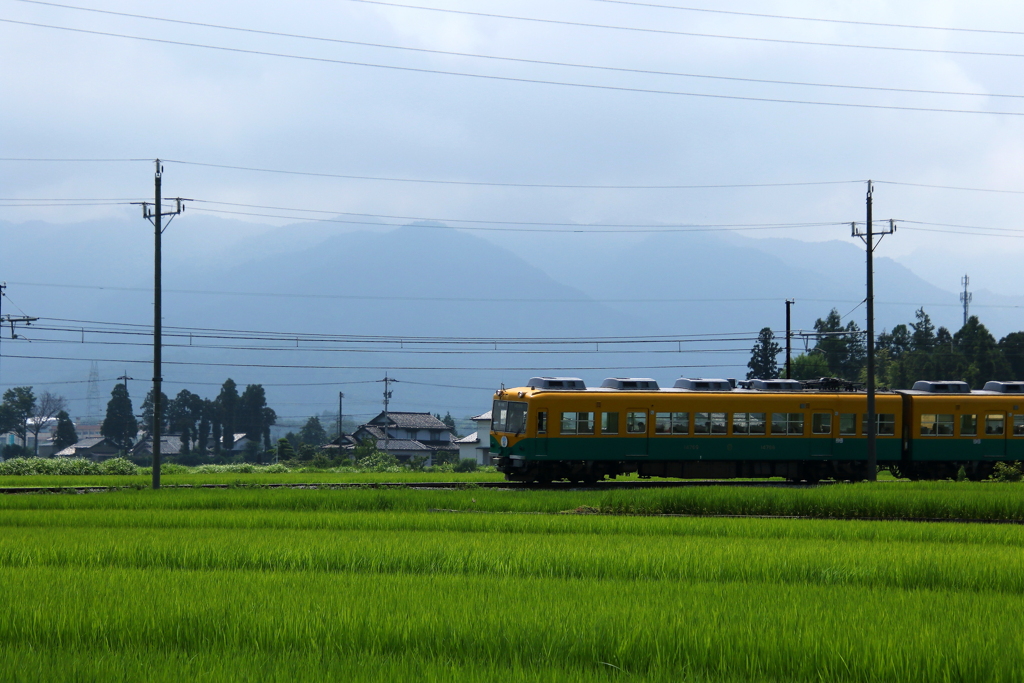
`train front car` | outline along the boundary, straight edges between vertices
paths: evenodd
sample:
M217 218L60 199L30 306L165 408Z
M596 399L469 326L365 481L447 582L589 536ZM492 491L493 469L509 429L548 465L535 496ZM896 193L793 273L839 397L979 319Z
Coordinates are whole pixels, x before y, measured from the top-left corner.
M942 479L956 477L962 467L967 478L980 481L991 475L996 462L1023 460L1024 454L1024 382L989 381L981 391L971 391L967 383L960 381L919 381L914 384L913 390L900 392L904 398L905 421L907 425L907 446L903 461L893 473L914 479Z

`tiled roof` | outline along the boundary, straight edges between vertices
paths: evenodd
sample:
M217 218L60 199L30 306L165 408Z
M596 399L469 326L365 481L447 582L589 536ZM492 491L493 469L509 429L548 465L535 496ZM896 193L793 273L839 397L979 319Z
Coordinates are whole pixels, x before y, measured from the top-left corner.
M386 441L383 439L378 439L377 443L377 447L380 451L385 449L386 443L388 450L406 451L411 450L417 450L428 451L432 450L418 441L401 439L390 439Z
M452 441L444 441L426 440L420 442L426 447L432 450L453 451L453 452L458 450L458 446Z
M101 436L99 437L88 437L82 438L74 444L65 448L58 452L53 454L54 456L69 457L74 457L82 451L90 449L100 445L105 445L106 438Z
M429 413L393 412L389 411L386 415L391 424L399 428L420 429L438 429L442 430L449 429L446 424ZM374 424L383 424L386 416L383 412L370 421Z
M456 444L462 444L479 443L480 441L477 431L467 436L456 440L455 441Z
M161 453L170 455L180 453L182 445L180 435L161 435L160 444L161 442ZM152 453L152 437L148 436L138 443L133 450L134 454L143 453Z
M490 421L492 418L492 412L490 410L482 414L471 418L473 420L485 420Z

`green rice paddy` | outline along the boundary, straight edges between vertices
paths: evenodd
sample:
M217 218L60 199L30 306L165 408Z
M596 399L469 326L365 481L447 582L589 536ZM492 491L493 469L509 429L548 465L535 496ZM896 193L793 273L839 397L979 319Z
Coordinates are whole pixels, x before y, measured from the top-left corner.
M663 511L703 505L749 509L798 504L773 492L806 496L808 509L896 510L887 490L907 492L907 511L1016 513L1024 486L952 484L837 485L818 489L677 489L669 491L334 490L226 489L133 490L83 495L35 494L0 497L0 680L394 681L1024 681L1024 525L680 517L557 513L568 511Z

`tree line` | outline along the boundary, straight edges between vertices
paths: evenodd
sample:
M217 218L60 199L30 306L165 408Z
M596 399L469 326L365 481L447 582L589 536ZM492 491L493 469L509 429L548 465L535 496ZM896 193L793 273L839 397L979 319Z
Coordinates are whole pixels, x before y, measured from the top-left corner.
M915 381L961 380L975 389L983 388L986 381L1024 379L1024 331L1010 333L997 341L976 316L971 316L955 334L945 327L936 327L922 306L915 313L915 320L879 334L876 341L876 360L875 379L878 386L893 389L910 389ZM826 317L817 319L813 327L819 336L813 348L792 358L792 378L804 380L834 377L856 382L866 382L866 341L863 333L853 320L844 325L837 310L833 308ZM778 356L783 350L770 328L762 328L752 350L747 378L771 379L785 374L785 368L778 363Z
M33 393L33 386L10 388L3 393L3 401L0 405L0 433L13 433L21 442L20 446L16 444L5 444L3 448L3 458L28 454L28 436L33 435L33 454L38 455L39 434L52 419L56 418L56 425L53 431L55 452L73 444L78 440L73 423L66 410L67 402L64 397L45 391L38 397Z

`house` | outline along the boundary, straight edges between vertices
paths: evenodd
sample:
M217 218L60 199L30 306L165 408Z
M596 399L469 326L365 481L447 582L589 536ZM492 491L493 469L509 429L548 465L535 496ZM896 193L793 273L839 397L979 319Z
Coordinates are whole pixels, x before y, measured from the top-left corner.
M76 443L54 454L54 457L68 457L87 458L97 462L103 461L120 455L122 451L121 447L104 437L89 437L81 439Z
M460 459L474 459L478 465L491 465L490 443L491 410L480 415L470 418L477 424L477 431L454 442L459 447Z
M161 455L174 455L180 453L182 444L180 435L161 435ZM137 443L132 452L133 457L147 457L152 456L153 449L152 444L152 435L147 435Z
M391 412L381 413L357 429L351 436L358 442L370 439L375 441L378 449L390 453L400 460L406 461L416 456L427 456L429 463L433 463L437 454L442 453L455 455L458 451L458 446L454 443L451 429L443 422L429 413Z

